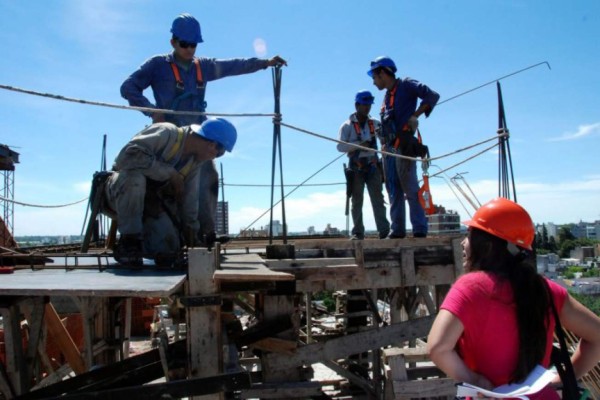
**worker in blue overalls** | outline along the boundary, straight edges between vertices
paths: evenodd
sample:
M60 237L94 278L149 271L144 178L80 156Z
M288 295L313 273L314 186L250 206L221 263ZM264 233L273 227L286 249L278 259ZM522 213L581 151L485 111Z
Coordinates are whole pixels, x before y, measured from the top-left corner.
M388 237L392 239L406 237L405 195L409 206L409 213L414 237L426 237L428 232L428 222L424 211L418 199L419 186L416 171L416 157L426 158L427 148L414 136L418 126L418 118L423 114L428 117L439 100L439 94L422 83L410 78L396 78L397 69L393 59L382 55L371 62L368 75L372 77L374 85L380 90L387 89L381 110L382 137L382 149L388 152L398 154L412 159L389 156L384 156L384 166L386 185L390 199L391 232ZM422 100L417 108L417 102Z
M133 106L162 109L205 112L207 105L205 98L205 91L207 82L230 76L252 73L270 66L287 65L285 60L278 56L268 59L251 58L245 59L240 58L223 60L195 57L196 45L203 42L199 22L190 14L181 14L173 21L171 30L172 36L170 43L174 50L168 54L154 56L146 61L132 74L125 80L120 89L122 96ZM199 205L200 239L209 245L216 239L215 228L215 214L218 195L218 175L213 161L208 161L203 164L200 174L199 195ZM178 126L201 124L207 117L203 115L177 115L158 112L144 112L151 118L153 123L162 122L170 122ZM154 105L142 92L150 86L156 103Z

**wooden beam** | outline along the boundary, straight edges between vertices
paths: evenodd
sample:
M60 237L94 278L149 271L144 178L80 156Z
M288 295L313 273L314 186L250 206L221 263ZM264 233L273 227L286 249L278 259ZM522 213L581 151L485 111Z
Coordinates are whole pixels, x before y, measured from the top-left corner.
M293 368L304 364L309 365L318 362L346 357L351 354L356 354L370 350L384 347L390 344L426 336L433 322L433 316L429 316L399 323L368 331L361 332L322 342L314 343L298 348L293 356L274 354L267 354L265 357L271 367L277 369Z
M189 378L205 378L221 374L223 363L220 306L204 306L202 307L193 307L187 310L188 329L187 334L188 352ZM217 263L216 258L218 254L203 248L193 248L188 251L188 296L210 295L219 293L219 283L213 279ZM203 399L223 399L222 392L201 397Z
M47 303L45 306L45 313L48 332L56 342L61 352L64 354L67 361L76 374L81 374L86 372L85 364L78 349L70 335L61 321L55 309L51 303Z

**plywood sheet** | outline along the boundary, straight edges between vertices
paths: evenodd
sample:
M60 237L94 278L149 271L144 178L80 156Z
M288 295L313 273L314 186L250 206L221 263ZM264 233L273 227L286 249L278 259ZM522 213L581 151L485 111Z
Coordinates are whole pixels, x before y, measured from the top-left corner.
M236 255L228 255L222 256L219 270L215 271L214 279L221 281L245 282L254 281L286 281L295 279L294 275L288 273L275 271L270 270L262 258L257 254L238 254Z
M186 278L186 271L154 270L149 268L143 270L109 269L101 271L94 269L76 269L72 270L54 269L31 270L27 269L16 270L11 274L0 275L0 296L36 296L53 295L76 296L117 297L164 297L173 293L182 285Z

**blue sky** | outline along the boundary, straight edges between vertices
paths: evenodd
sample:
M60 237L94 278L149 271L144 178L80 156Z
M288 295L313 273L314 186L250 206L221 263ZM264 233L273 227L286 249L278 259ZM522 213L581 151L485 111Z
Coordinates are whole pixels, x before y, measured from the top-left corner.
M283 72L281 107L284 123L337 139L339 126L354 110L354 93L369 88L377 98L371 114L377 118L384 92L378 92L366 74L371 59L384 54L395 59L400 75L416 78L440 93L442 101L487 82L545 60L552 67L540 66L501 81L519 202L529 210L535 222L561 223L600 220L600 1L432 1L428 2L333 0L319 2L291 0L255 1L151 1L117 0L95 1L0 1L0 50L4 56L0 68L0 84L81 99L125 105L118 91L123 80L150 56L170 52L170 23L181 12L190 12L200 21L204 39L196 55L223 58L262 56L256 40L266 43L264 58L279 54L290 62ZM107 156L109 165L126 141L149 122L140 112L82 105L0 90L0 141L21 154L15 170L14 199L20 202L43 205L67 204L87 197L92 174L100 167L103 134L108 135ZM218 160L224 166L225 198L230 203L230 232L239 232L270 206L270 188L234 185L270 183L273 127L270 118L231 117L240 135L234 152ZM495 136L498 123L496 87L491 85L437 106L429 119L421 119L421 131L434 157ZM209 113L269 113L273 111L272 75L269 70L208 83L207 93ZM322 230L327 223L345 228L343 185L301 187L285 200L289 231ZM282 127L284 183L297 185L339 155L334 143ZM79 234L86 204L62 208L37 208L14 205L14 234ZM460 171L481 203L497 196L497 152L489 152L446 173L451 177ZM433 201L459 212L463 220L469 216L443 179L431 178ZM342 157L307 183L316 184L343 182ZM434 162L444 169L475 153L478 149ZM364 208L367 229L375 229L369 203ZM268 224L268 213L255 227Z

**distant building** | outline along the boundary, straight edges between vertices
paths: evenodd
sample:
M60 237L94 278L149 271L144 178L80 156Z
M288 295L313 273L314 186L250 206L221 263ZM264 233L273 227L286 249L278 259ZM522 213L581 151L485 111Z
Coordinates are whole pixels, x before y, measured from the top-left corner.
M455 234L460 233L461 230L460 217L458 213L452 210L446 210L443 206L435 205L435 213L427 216L430 235L438 235Z
M596 240L600 237L600 221L596 221L592 223L580 221L579 223L574 224L571 228L571 232L575 237L580 239L585 238L589 239Z
M313 226L309 226L307 229L307 234L310 235L316 235L315 227Z
M323 234L333 236L340 235L340 232L338 228L334 227L333 228L329 222L324 230Z
M228 206L228 202L219 201L217 204L215 219L215 225L216 233L222 235L229 235L229 223Z
M268 237L268 234L266 230L262 229L258 229L252 228L253 229L249 229L245 230L241 229L238 238L263 238Z
M583 247L577 247L574 249L570 251L570 256L571 258L580 260L580 262L583 262L587 257L587 259L596 257L595 256L595 248L591 246L587 246Z
M283 224L278 220L273 220L272 227L272 236L283 236ZM263 227L263 231L264 229L268 234L270 231L270 225L267 225Z

